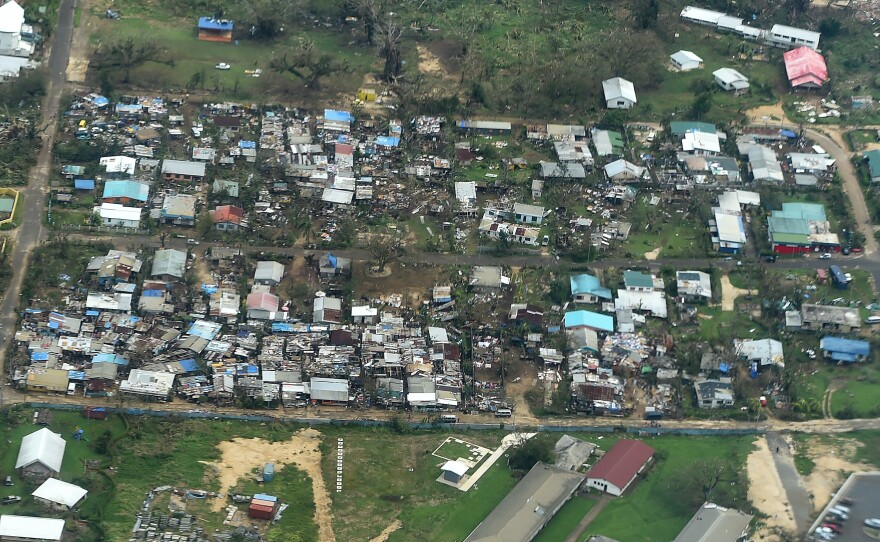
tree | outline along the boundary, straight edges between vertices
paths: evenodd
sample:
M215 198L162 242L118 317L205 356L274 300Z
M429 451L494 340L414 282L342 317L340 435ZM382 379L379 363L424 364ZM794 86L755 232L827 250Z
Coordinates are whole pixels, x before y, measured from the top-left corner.
M304 41L297 47L285 50L273 55L270 61L270 68L279 73L284 72L289 73L303 80L305 86L316 89L320 87L320 79L334 73L352 71L346 63L337 61L332 55L318 52L313 41Z
M635 28L640 29L645 29L652 28L656 26L659 13L659 4L658 0L639 0L634 4L632 16Z
M138 40L131 36L130 36L99 44L92 57L91 65L102 72L107 72L120 70L124 73L122 83L128 83L132 70L148 62L152 62L174 66L174 60L167 55L167 51L156 42L151 40Z
M694 119L699 120L703 118L711 109L712 105L712 100L711 93L707 92L702 92L698 94L691 107L691 114Z
M238 20L243 22L250 37L256 39L273 39L283 32L284 25L291 21L295 16L303 14L303 2L299 0L236 0L232 10Z
M699 458L690 463L688 468L676 474L669 482L670 486L675 489L682 504L690 508L696 508L705 502L713 502L723 506L735 506L736 489L741 483L742 473L736 457L731 456L724 458L711 460L703 458Z
M517 444L510 448L509 455L508 465L511 469L516 470L528 471L538 462L550 464L554 463L553 446L551 441L540 436L536 436L529 439L520 440Z
M384 61L383 71L381 75L383 80L393 82L398 78L402 71L403 64L400 49L400 41L404 30L394 21L389 16L384 23L378 26L379 40L379 55Z
M370 263L374 265L378 273L383 273L388 264L402 256L404 249L403 237L400 235L387 235L377 234L372 235L366 247L370 257Z

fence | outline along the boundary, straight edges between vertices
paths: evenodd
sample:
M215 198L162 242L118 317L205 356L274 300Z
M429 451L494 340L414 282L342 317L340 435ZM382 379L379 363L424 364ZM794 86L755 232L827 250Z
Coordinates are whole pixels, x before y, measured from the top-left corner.
M725 428L657 427L627 426L563 425L543 425L531 426L507 423L422 423L406 423L411 430L426 430L447 429L484 431L485 430L498 430L528 432L577 432L610 433L619 432L641 436L681 435L696 436L738 436L763 434L767 429L762 426L734 429ZM278 422L303 425L356 426L365 427L388 427L396 423L391 421L363 419L342 419L238 414L223 412L158 410L128 407L124 408L107 407L107 412L137 416L146 416L172 418L226 420L252 422ZM83 410L83 405L36 402L26 402L29 407L74 411Z

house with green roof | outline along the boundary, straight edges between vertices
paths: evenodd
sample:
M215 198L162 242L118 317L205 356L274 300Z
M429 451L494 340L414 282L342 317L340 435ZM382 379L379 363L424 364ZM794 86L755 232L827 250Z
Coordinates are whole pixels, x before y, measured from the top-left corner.
M827 219L824 207L820 204L799 202L787 202L782 205L782 210L773 211L768 219L768 235L774 252L782 254L795 254L813 251L838 251L840 247L838 235L830 231L830 224Z
M864 153L863 158L867 161L870 177L872 182L880 182L880 149L876 149Z
M711 134L715 134L718 132L716 127L714 124L695 121L672 121L670 124L670 130L674 136L682 136L686 133L693 132L698 132Z
M652 275L636 271L624 271L624 285L626 290L637 292L649 292L654 290L654 279Z

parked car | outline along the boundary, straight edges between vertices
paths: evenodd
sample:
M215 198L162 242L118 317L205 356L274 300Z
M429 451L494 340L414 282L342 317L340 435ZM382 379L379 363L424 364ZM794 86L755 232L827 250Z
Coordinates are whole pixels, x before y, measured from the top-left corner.
M227 63L219 63L215 65L215 69L222 70L227 70L231 69L231 65Z
M13 504L21 502L21 496L11 495L6 497L0 502L1 503L5 505L8 504Z
M851 248L849 247L843 247L841 251L842 254L845 255L849 255L851 251Z
M764 260L769 263L773 263L777 261L777 256L773 255L769 255L764 257Z
M859 254L863 252L863 248L861 247L852 247L851 250L851 252L855 254Z
M876 529L880 529L880 519L876 518L868 518L864 520L864 525L868 527Z
M189 245L199 245L199 241L195 239L191 238L190 238L185 242Z
M824 253L820 255L819 259L831 259L832 255L829 253Z
M842 532L842 528L838 524L832 523L823 523L821 526L822 528L829 529L833 532L839 534Z

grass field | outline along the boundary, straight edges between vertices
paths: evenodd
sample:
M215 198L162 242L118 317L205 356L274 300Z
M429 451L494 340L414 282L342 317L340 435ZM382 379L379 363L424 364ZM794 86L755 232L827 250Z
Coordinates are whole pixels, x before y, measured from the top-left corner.
M869 363L854 364L843 367L835 367L835 374L837 379L842 380L836 386L836 390L832 396L831 409L834 417L843 418L854 418L875 417L880 415L880 403L877 399L877 391L880 384L880 369L877 362Z
M693 476L693 468L699 461L708 459L719 464L729 464L739 472L738 479L723 500L731 501L717 503L726 506L734 506L741 510L750 511L750 506L746 498L747 483L743 469L746 457L752 448L753 437L665 437L646 441L662 455L644 478L639 480L636 486L622 498L612 500L586 531L584 541L592 535L601 534L614 539L624 541L632 540L665 542L674 539L696 510L702 495L686 495L678 487L681 476ZM714 495L713 500L721 496Z
M560 510L540 532L534 539L534 542L558 542L564 540L574 529L583 517L596 505L596 501L585 497L574 497L564 505Z
M449 434L436 432L399 434L383 429L326 428L326 442L334 442L337 437L344 438L345 454L344 491L331 494L337 540L369 540L398 518L403 526L388 539L392 542L419 540L430 542L463 540L517 482L503 460L496 463L471 490L465 493L435 481L440 475L439 466L446 461L431 454ZM492 449L500 443L500 434L482 433L453 434L456 438ZM327 483L335 483L335 458L328 445L324 444L323 470Z

